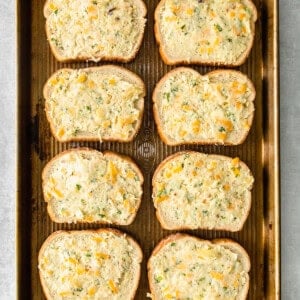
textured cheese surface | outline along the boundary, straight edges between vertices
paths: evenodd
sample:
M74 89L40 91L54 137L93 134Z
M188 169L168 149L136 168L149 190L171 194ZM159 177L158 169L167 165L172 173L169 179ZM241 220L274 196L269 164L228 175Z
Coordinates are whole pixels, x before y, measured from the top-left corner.
M139 206L142 193L142 180L134 164L116 155L104 155L98 151L84 150L74 150L61 154L48 164L43 175L43 190L45 199L48 203L48 210L57 222L100 222L122 224L130 223L135 215Z
M255 96L255 92L252 84L247 77L238 72L232 71L221 71L203 76L191 69L185 68L180 68L167 75L166 79L161 81L157 86L158 92L154 100L157 108L160 130L170 143L176 144L190 142L218 143L221 144L226 143L237 144L241 143L247 134L252 123L254 108L253 100Z
M230 300L243 298L239 297L244 288L249 281L248 270L245 270L240 255L223 246L197 240L191 237L186 237L166 243L159 251L150 258L149 265L152 270L152 276L149 280L153 282L156 296L154 299L158 300L165 299L177 299L206 300L223 299Z
M48 118L51 123L53 132L57 138L62 141L66 141L82 137L92 137L100 140L105 139L116 139L125 141L136 135L138 124L142 116L144 96L144 87L142 82L126 79L126 71L119 71L122 75L115 71L104 70L100 68L96 69L70 70L64 69L54 74L48 81L46 85L50 92L48 96L46 94L46 107Z
M209 155L196 152L183 152L170 159L159 168L153 181L153 199L155 207L158 209L160 218L165 226L171 229L184 227L194 229L198 228L235 230L239 230L243 224L250 208L251 202L251 190L254 180L248 168L245 164L240 162L238 158L231 159L223 156Z
M175 62L186 61L188 62L203 61L225 64L236 64L245 54L251 45L254 32L253 25L256 20L256 12L253 5L249 6L249 1L243 0L205 0L201 1L197 0L165 0L158 11L158 26L162 41L161 46L168 59Z
M144 31L145 19L141 14L135 0L97 0L93 1L87 0L49 0L47 7L49 14L47 18L46 25L48 29L48 38L51 45L59 54L62 58L67 59L87 58L96 61L102 58L122 58L127 59L131 58L138 49Z
M126 237L115 234L111 232L76 232L70 234L66 233L62 233L55 236L43 249L39 259L39 265L40 275L44 282L50 298L54 300L65 299L84 299L89 300L93 299L114 300L132 299L134 294L134 284L139 275L140 263L140 255Z

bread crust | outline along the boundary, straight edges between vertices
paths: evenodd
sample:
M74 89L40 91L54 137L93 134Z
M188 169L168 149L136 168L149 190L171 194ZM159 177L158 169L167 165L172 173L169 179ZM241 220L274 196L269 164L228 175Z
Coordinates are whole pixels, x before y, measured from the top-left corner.
M66 58L60 54L56 47L49 43L51 51L54 56L59 62L66 63L76 62L83 61L93 61L97 62L102 61L110 61L122 63L126 63L130 62L135 59L139 51L143 41L145 29L145 27L141 32L136 43L135 49L130 56L126 57L118 56L100 56L92 57L84 56L80 56L73 58ZM48 7L50 0L47 0L44 5L44 9L43 10L46 21L45 28L47 39L48 41L50 38L50 33L49 29L47 25L47 19L50 14ZM147 14L147 8L143 0L136 0L134 1L138 6L142 18L145 18Z
M47 204L47 211L50 218L53 222L58 223L63 223L61 224L67 223L61 221L56 218L51 206L46 199L44 192L45 190L45 185L47 181L47 174L49 173L52 166L56 161L62 157L67 154L74 153L95 153L96 155L103 154L103 157L112 157L124 160L131 164L132 168L135 170L138 175L140 182L141 187L144 181L143 175L140 169L134 161L130 157L112 152L113 151L107 151L101 152L91 148L83 147L81 148L75 148L63 151L51 159L45 166L42 172L42 187L44 199ZM111 223L103 221L88 221L78 220L77 223L82 224L110 224L121 225L125 226L126 225L130 225L135 219L140 206L143 194L141 194L137 204L135 213L131 215L127 222L123 223L119 223L113 222Z
M153 105L153 110L154 118L160 138L166 144L171 146L175 146L188 144L193 145L197 144L204 145L212 145L210 144L229 146L240 145L245 141L252 126L253 122L254 115L254 111L252 112L251 117L249 121L249 129L245 131L243 135L240 139L239 143L233 143L227 142L221 143L217 140L213 140L209 141L206 140L190 141L177 142L171 139L164 133L163 129L163 125L159 116L158 101L159 103L159 92L161 87L172 75L185 71L191 72L198 76L202 77L201 78L213 76L220 74L234 74L247 80L247 84L251 87L251 92L252 96L250 100L254 102L256 95L256 91L253 83L246 75L239 71L226 69L221 69L212 71L203 75L191 68L187 67L179 67L172 70L163 76L156 85L154 89L152 97Z
M93 136L76 136L65 139L60 138L55 132L55 128L53 123L49 112L50 110L47 100L50 98L50 94L51 90L49 87L49 81L59 73L63 71L71 72L76 70L80 70L87 73L90 73L98 71L111 71L112 74L116 73L127 79L142 86L143 93L142 97L145 98L146 94L146 89L145 84L139 76L133 72L125 68L119 66L111 65L105 65L103 66L95 67L91 67L80 69L62 68L53 73L48 79L44 85L43 90L43 95L46 100L45 103L45 110L47 119L50 125L50 129L53 136L60 142L75 142L88 141L95 142L99 141L99 137ZM140 112L140 117L137 121L136 125L135 130L132 135L125 139L116 138L112 137L108 138L102 138L102 141L121 142L131 142L135 138L139 131L142 123L144 112L144 100L139 108Z
M257 10L255 4L250 0L246 0L249 6L251 6L253 11L254 16L253 21L251 24L251 32L252 30L251 39L249 45L244 54L240 56L239 60L236 61L236 63L223 63L206 60L197 60L189 59L175 60L177 59L172 60L164 50L164 44L163 37L160 31L159 26L160 21L159 14L160 10L164 4L166 0L161 0L155 10L154 19L155 24L154 25L154 33L157 43L159 47L159 52L164 63L168 65L177 65L184 64L182 65L198 64L210 66L217 66L236 67L244 64L250 53L254 42L255 32L255 23L257 20Z
M241 218L240 226L235 228L225 227L220 228L198 227L196 228L188 226L171 226L165 222L162 216L160 207L156 208L156 216L161 225L163 229L168 230L193 230L197 229L208 230L215 230L219 231L223 230L227 231L232 232L240 231L243 227L250 213L252 200L251 191L253 183L249 190L248 196L245 202L247 202L247 209L242 219ZM232 158L224 155L212 154L207 154L195 151L185 150L186 151L181 151L169 156L159 164L155 171L153 175L152 182L152 187L154 188L158 174L165 165L170 161L179 156L187 154L194 154L207 155L211 158L220 159L220 158L225 159L230 159ZM238 162L245 167L251 172L247 165L242 161Z
M148 279L150 290L154 300L158 299L155 290L155 286L152 280L153 276L153 270L151 266L151 258L157 254L162 248L168 244L179 240L183 238L189 238L193 239L197 242L207 243L208 245L217 244L227 248L236 253L241 257L241 261L245 268L245 270L248 274L250 271L251 265L249 256L245 249L241 245L234 241L230 239L219 239L207 240L199 238L198 237L183 233L175 233L177 234L172 234L163 239L156 245L149 258L147 264L148 275ZM243 291L242 291L240 299L246 299L249 289L249 279Z
M43 254L48 245L58 236L69 235L75 235L79 234L86 233L96 234L105 232L114 234L118 236L125 236L125 237L136 251L138 255L138 259L137 261L139 265L139 269L137 275L136 273L134 284L132 289L133 293L131 299L133 300L138 287L141 273L141 267L140 265L143 259L143 253L141 248L139 244L129 235L119 230L111 228L101 228L97 230L72 230L74 231L60 230L55 232L48 236L41 247L38 254L38 264L39 266ZM42 288L47 300L52 300L51 296L40 270L39 271L39 275Z

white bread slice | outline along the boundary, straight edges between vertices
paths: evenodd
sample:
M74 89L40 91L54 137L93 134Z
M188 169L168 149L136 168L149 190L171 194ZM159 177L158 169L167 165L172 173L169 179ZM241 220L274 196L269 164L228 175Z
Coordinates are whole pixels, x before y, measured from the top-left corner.
M170 156L163 161L157 168L152 178L153 191L152 195L157 217L163 228L170 230L193 229L200 229L236 231L241 230L248 216L251 206L251 190L253 185L254 179L248 167L238 158L234 158L218 155L210 155L192 151L183 151Z
M83 69L62 69L56 72L49 78L44 87L45 107L47 118L50 123L52 133L57 140L61 142L86 140L89 141L110 141L129 142L134 138L140 128L144 109L145 86L142 80L135 74L130 71L120 67L109 65L89 68Z
M193 144L213 144L236 145L243 143L247 136L252 124L254 113L254 101L256 93L254 86L247 76L237 71L231 70L219 70L211 72L203 76L193 69L181 67L173 70L165 75L158 83L153 93L154 111L154 116L161 139L168 145Z
M133 299L138 286L140 275L140 266L143 255L140 246L129 236L119 231L112 229L101 229L97 230L69 231L59 231L55 232L48 237L40 249L38 259L38 265L40 278L45 295L48 300L75 299L129 300Z
M253 44L255 29L255 23L257 19L257 11L255 5L249 0L233 0L229 1L215 0L161 0L156 9L155 14L155 36L159 46L161 56L164 62L169 65L184 64L198 64L232 66L238 66L244 63L249 54Z
M47 209L50 216L53 221L59 223L111 223L121 225L128 225L132 223L135 217L140 205L142 194L143 175L135 163L128 157L117 154L109 151L103 153L87 148L79 148L62 152L53 158L45 167L42 173L42 183L44 198L48 205Z
M86 60L98 61L102 60L128 62L134 59L137 54L142 42L146 20L145 18L147 11L145 4L142 0L98 0L92 1L72 0L47 0L44 7L44 15L46 19L46 34L52 51L57 60L61 62L66 62Z
M246 251L237 243L228 239L218 239L211 241L204 240L184 234L174 234L166 238L159 243L154 250L148 262L148 276L152 299L154 300L171 299L203 299L207 300L218 299L230 299L243 300L247 298L249 287L249 282L250 260Z

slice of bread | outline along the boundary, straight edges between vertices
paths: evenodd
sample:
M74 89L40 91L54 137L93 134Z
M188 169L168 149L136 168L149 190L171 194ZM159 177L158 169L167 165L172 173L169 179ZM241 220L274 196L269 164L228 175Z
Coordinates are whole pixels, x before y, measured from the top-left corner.
M157 217L163 228L170 230L193 229L200 229L236 231L241 230L248 216L251 206L251 190L253 185L254 179L248 167L238 158L234 158L218 155L210 155L192 151L183 151L170 156L161 163L157 168L154 174L152 182L153 188L153 195L152 195Z
M255 29L255 23L257 19L257 11L255 5L249 0L233 0L229 1L211 0L161 0L155 11L155 36L160 48L160 53L165 63L170 65L183 64L196 64L238 66L244 63L249 54L253 44Z
M145 4L142 0L97 0L93 1L71 0L47 0L44 7L44 15L46 19L46 34L52 51L57 60L64 62L87 60L98 61L102 60L126 62L133 60L137 54L142 42L146 20L145 18L147 11Z
M172 299L230 299L243 300L247 298L249 287L249 282L250 260L246 251L237 243L228 239L217 239L212 242L184 234L175 234L166 238L159 243L154 250L148 262L148 275L151 294L153 300Z
M177 68L165 75L158 83L153 93L154 111L154 116L161 139L168 145L193 144L213 144L236 145L243 143L247 136L253 121L254 111L254 101L256 93L252 82L243 74L237 71L231 70L219 70L211 72L203 76L193 69L187 68Z
M47 118L50 123L51 130L56 139L61 142L86 140L89 141L112 141L127 142L132 141L139 129L141 124L144 107L145 86L142 80L135 74L128 70L116 66L108 65L105 66L74 70L70 69L62 69L53 74L45 84L43 93L46 100L45 107Z
M111 229L101 229L97 230L69 231L58 231L50 235L46 240L39 251L38 264L40 278L45 295L48 300L71 299L78 299L129 300L133 299L138 286L140 275L140 266L143 255L140 246L130 237L119 231Z
M47 209L50 216L53 221L59 223L111 223L121 225L128 225L132 223L140 205L142 194L143 175L135 163L128 157L111 152L106 152L102 153L88 148L79 148L65 151L59 154L47 163L42 173L42 183L44 198L48 205Z

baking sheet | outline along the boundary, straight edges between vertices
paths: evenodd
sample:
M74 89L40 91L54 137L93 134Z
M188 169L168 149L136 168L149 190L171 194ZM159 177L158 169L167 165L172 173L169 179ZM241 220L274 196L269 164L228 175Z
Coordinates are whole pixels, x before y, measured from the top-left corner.
M164 64L159 55L153 32L153 16L158 0L145 1L148 8L147 23L143 44L136 59L131 63L121 65L137 73L146 82L147 94L145 101L145 114L140 132L133 142L124 144L118 143L79 142L57 143L51 135L50 130L45 114L42 88L48 77L59 68L66 67L75 68L106 64L107 63L58 63L52 55L47 42L44 27L43 6L45 1L37 0L17 0L18 12L18 153L17 234L18 284L18 299L45 299L38 276L37 257L40 246L50 233L60 229L79 229L98 228L100 225L68 224L56 224L51 221L46 212L46 204L43 199L41 185L41 172L46 163L54 156L64 150L79 147L90 147L101 151L110 150L131 156L139 165L145 176L144 191L141 207L133 224L125 227L115 226L133 236L140 244L144 253L141 281L135 299L145 299L149 289L147 281L146 262L156 244L164 237L174 232L162 230L156 218L151 198L151 178L156 167L165 157L181 150L191 149L207 153L223 154L234 157L239 156L251 169L255 178L255 184L252 193L252 206L250 214L242 231L236 233L202 230L184 231L206 239L225 237L232 238L241 244L249 253L252 265L250 275L250 287L248 299L278 299L280 295L280 282L279 261L280 257L279 232L280 227L279 212L279 186L278 91L278 69L277 61L278 29L277 2L270 0L255 0L259 15L253 49L246 63L237 69L247 74L254 83L257 91L255 116L253 126L247 139L243 145L230 147L216 146L182 146L170 147L163 144L158 136L153 119L151 95L156 82L167 72L174 68ZM193 66L197 71L204 74L216 68L211 67Z

